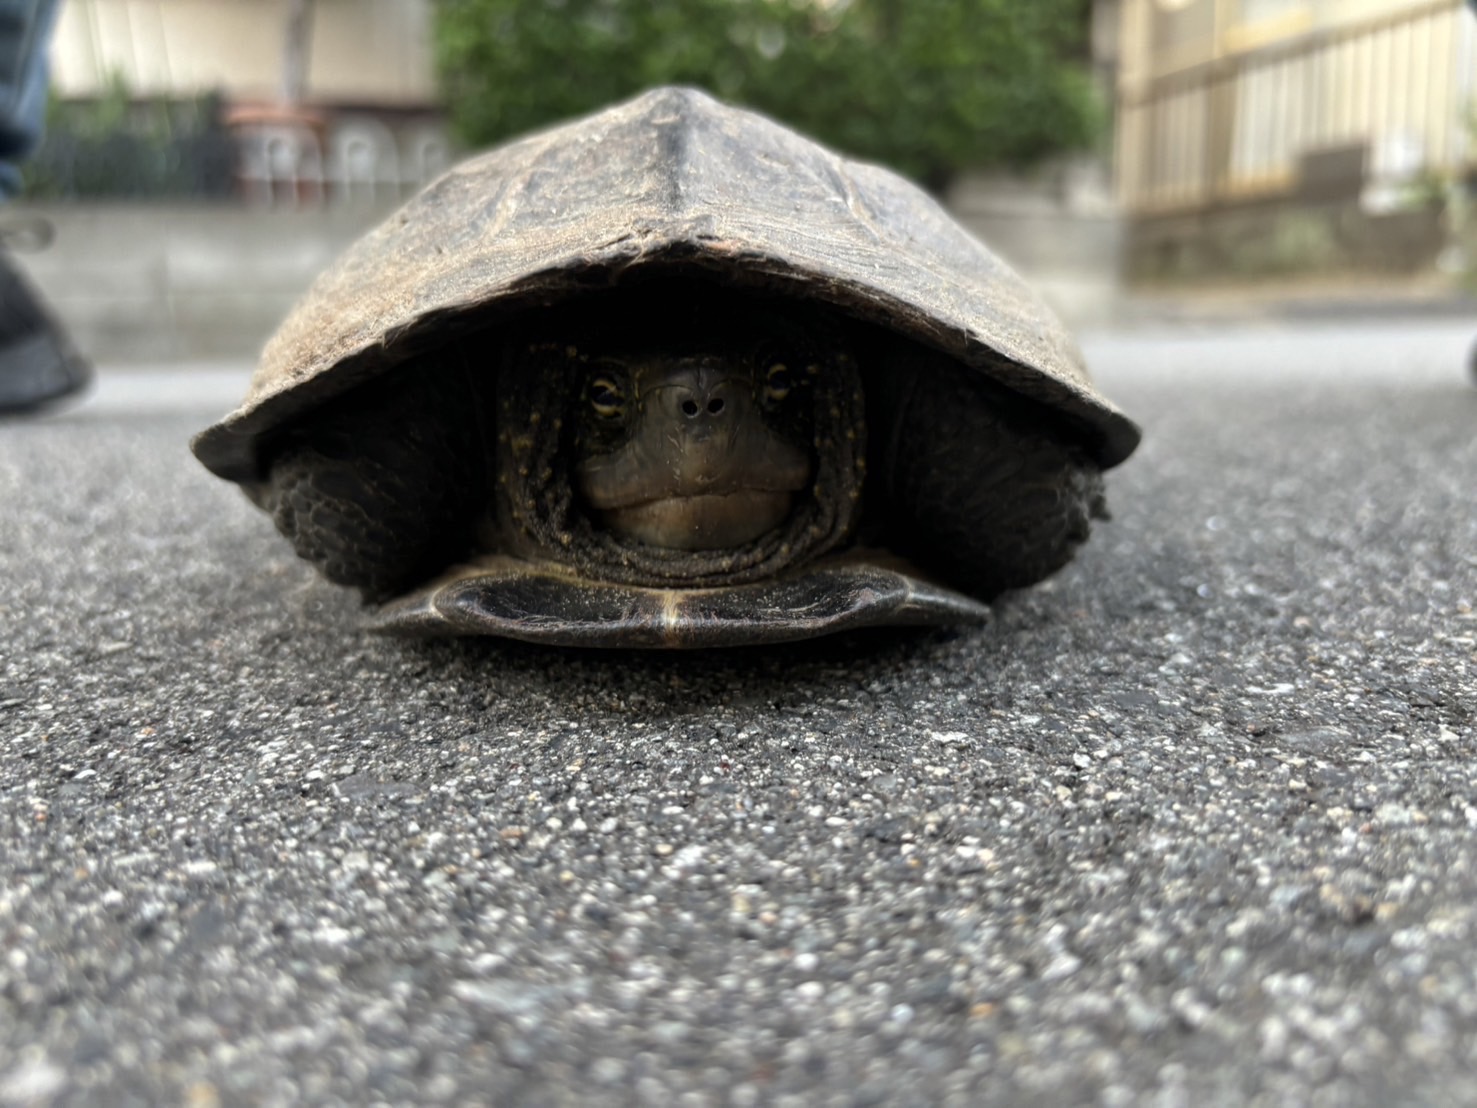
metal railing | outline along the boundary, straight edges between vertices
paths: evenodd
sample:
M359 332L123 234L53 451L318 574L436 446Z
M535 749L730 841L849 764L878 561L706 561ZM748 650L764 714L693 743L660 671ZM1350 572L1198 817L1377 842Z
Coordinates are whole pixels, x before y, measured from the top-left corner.
M441 173L452 161L452 152L444 127L433 121L395 131L370 114L337 117L322 133L304 125L278 122L234 126L238 152L237 173L241 196L252 206L292 209L308 207L366 204L407 198Z
M1463 0L1442 0L1358 25L1315 32L1247 52L1230 55L1153 80L1144 91L1121 93L1118 106L1117 163L1119 198L1129 212L1140 214L1195 210L1302 188L1310 157L1337 150L1356 152L1363 178L1352 183L1356 195L1365 182L1461 174L1473 161L1472 124L1477 77L1477 21Z

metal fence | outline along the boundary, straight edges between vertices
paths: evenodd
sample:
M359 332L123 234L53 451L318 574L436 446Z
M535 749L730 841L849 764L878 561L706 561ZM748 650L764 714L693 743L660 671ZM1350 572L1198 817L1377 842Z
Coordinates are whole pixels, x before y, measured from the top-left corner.
M1352 183L1356 193L1363 183L1460 174L1473 163L1473 97L1477 87L1477 22L1463 0L1441 0L1370 22L1310 34L1249 52L1225 57L1155 79L1144 92L1120 96L1117 157L1119 197L1131 213L1186 211L1300 188L1310 163L1329 152L1349 151L1363 173Z
M25 167L26 192L30 199L155 199L167 197L221 198L233 195L236 152L229 135L205 133L171 137L162 141L125 132L101 136L82 136L64 133L51 136L31 163Z
M425 121L393 128L368 113L336 115L325 128L314 128L287 121L263 121L233 127L238 149L238 187L247 204L291 210L304 207L369 205L408 197L447 168L453 156L445 128L439 121Z
M113 198L220 197L233 193L236 155L233 140L221 125L219 97L211 96L134 103L117 84L99 99L83 102L66 102L53 98L48 106L46 128L40 146L22 166L25 194L32 200Z
M367 111L289 113L230 109L217 95L176 101L131 101L122 89L115 89L105 99L52 103L42 144L23 167L25 193L30 200L182 199L242 201L251 206L288 210L345 206L372 206L408 196L445 169L453 156L444 125L434 113L390 113L390 121Z

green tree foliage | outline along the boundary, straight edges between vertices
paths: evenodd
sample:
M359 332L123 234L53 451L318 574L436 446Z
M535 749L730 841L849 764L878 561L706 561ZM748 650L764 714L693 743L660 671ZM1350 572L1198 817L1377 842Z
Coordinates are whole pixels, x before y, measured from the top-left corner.
M1082 58L1088 0L439 0L436 27L437 60L455 127L463 141L476 147L607 104L655 84L678 83L707 88L725 100L757 108L852 154L886 163L935 185L961 167L1028 162L1048 153L1089 144L1101 115Z

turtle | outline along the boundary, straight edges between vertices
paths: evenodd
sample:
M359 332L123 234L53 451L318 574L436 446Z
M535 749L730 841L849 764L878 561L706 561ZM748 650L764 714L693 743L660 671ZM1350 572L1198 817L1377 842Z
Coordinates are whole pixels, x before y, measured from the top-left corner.
M1024 281L921 189L884 168L847 159L764 116L689 88L665 87L475 156L452 168L357 242L318 278L267 344L243 405L192 439L194 455L214 474L237 483L327 580L360 590L369 629L410 634L486 634L564 646L701 647L775 643L864 626L959 624L985 620L1000 593L1034 584L1064 566L1105 511L1102 473L1135 450L1140 429L1095 389L1070 334Z

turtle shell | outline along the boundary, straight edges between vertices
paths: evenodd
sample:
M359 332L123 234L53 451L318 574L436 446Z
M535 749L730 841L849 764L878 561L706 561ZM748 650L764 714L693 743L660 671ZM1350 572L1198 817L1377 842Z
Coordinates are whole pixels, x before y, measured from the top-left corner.
M286 421L466 329L487 327L499 317L624 281L638 271L700 270L714 280L815 299L924 343L1058 412L1105 469L1126 459L1140 440L1137 427L1093 388L1076 345L1056 317L1016 273L948 216L930 196L890 171L845 159L761 115L728 106L690 88L660 88L594 115L527 137L464 162L438 179L350 249L319 278L268 343L243 405L197 437L191 446L202 463L219 476L244 483L260 478L260 443Z

